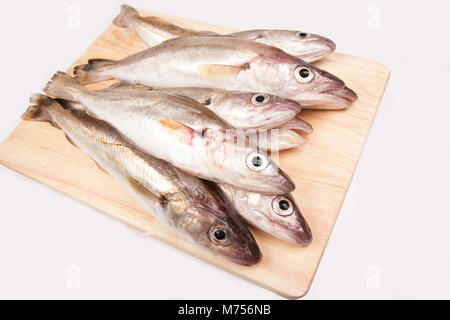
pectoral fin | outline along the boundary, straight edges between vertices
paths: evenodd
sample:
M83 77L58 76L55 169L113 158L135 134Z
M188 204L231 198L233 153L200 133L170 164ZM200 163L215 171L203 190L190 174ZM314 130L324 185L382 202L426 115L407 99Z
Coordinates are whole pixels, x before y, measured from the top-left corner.
M243 71L249 68L247 64L239 66L223 65L217 65L211 64L213 65L202 65L198 67L197 72L200 77L210 80L215 81L219 81L224 79L229 78L235 79L238 74Z
M195 130L190 127L189 127L184 124L172 119L168 118L165 118L158 121L162 124L163 128L164 127L172 134L178 136L181 141L188 144L192 143L192 138L193 140Z
M190 129L190 128L179 122L169 118L165 118L158 121L165 127L171 130L185 130Z

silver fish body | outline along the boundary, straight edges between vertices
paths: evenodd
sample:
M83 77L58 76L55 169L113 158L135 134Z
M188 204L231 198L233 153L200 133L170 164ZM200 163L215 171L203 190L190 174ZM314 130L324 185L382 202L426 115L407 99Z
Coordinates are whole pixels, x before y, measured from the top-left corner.
M235 128L244 130L243 132L259 149L269 151L281 151L305 145L307 141L294 130L300 131L307 134L312 133L313 129L311 125L300 119L292 117L300 110L300 105L294 101L266 94L239 92L205 88L185 87L179 88L171 88L161 89L162 91L189 97L204 105ZM133 91L136 90L157 90L147 86L123 83L118 83L99 91L108 92ZM84 106L76 106L73 102L63 101L65 105L71 104L69 108L83 110Z
M299 31L287 30L249 30L247 31L237 32L226 35L237 38L251 40L279 48L289 54L297 57L307 62L313 62L321 59L329 55L335 50L336 46L334 42L326 38L319 35ZM208 31L197 31L181 27L159 17L144 17L139 14L137 10L127 5L123 5L119 16L114 20L114 24L119 27L133 29L149 47L155 46L166 40L178 37L210 35L221 36L220 34Z
M254 238L232 209L228 208L222 198L210 189L199 179L191 176L174 167L168 163L146 154L135 147L126 140L113 128L105 122L98 120L87 115L66 110L53 100L45 96L36 95L31 98L33 104L22 117L26 120L48 121L62 129L71 142L91 156L97 164L110 174L127 190L153 215L170 230L179 236L195 244L205 250L217 256L242 265L253 265L261 259L261 253Z
M118 83L100 91L112 92L142 90L160 90L166 92L191 98L200 103L213 112L233 127L239 129L268 129L275 128L293 120L301 110L301 105L297 102L269 94L222 90L218 89L194 87L182 87L155 89L142 85L122 83Z
M169 162L175 166L193 175L209 180L230 184L244 189L266 193L282 193L291 191L296 187L293 183L281 169L264 154L257 152L256 148L244 139L240 139L236 132L223 125L220 119L210 118L199 110L205 107L197 104L192 99L157 91L93 92L87 90L73 79L63 73L57 73L45 89L46 93L57 98L78 102L85 107L88 113L107 122L117 129L128 139L144 151L156 157ZM189 103L195 103L189 107L185 105Z
M119 61L92 60L86 65L77 66L74 70L76 77L82 84L86 84L114 78L125 82L142 84L158 88L183 87L197 87L212 88L235 91L262 92L279 96L299 102L303 107L316 108L342 109L348 107L357 99L357 95L347 87L343 81L329 73L287 54L279 49L252 41L228 37L205 37L183 37L170 40Z
M269 151L281 151L301 146L306 144L306 140L293 130L297 130L307 134L312 133L313 129L311 125L300 119L291 117L297 113L297 109L300 105L293 101L275 96L264 94L257 94L242 92L236 92L214 89L181 87L183 88L171 88L161 89L162 91L185 96L193 99L204 105L236 129L243 129L242 133L246 135L252 143L258 146L259 149ZM157 90L150 87L139 85L122 83L118 83L99 91L104 92L114 92L148 90ZM60 101L66 106L71 109L85 110L85 107L76 103L68 101ZM257 100L262 97L263 101Z
M269 151L281 151L301 146L306 144L306 140L293 130L297 130L309 135L313 130L307 122L296 118L286 121L292 117L288 114L296 115L295 106L297 103L290 100L277 106L278 101L284 99L264 94L256 94L241 92L231 92L222 90L203 88L171 88L169 89L162 89L162 91L180 95L184 95L197 101L216 113L219 116L235 128L242 129L242 134L246 135L252 143L256 145L259 149ZM117 92L147 90L157 90L147 86L118 83L106 88L98 91L103 92ZM85 110L87 107L72 101L58 100L66 109ZM291 101L292 103L292 111L286 109ZM258 97L263 97L264 102L258 101ZM270 107L266 105L270 103Z

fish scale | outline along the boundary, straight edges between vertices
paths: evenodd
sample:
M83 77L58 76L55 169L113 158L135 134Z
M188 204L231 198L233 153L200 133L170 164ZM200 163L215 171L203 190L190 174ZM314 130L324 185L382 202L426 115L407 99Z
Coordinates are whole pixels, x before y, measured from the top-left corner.
M329 55L335 50L336 46L334 42L326 38L319 35L291 30L252 30L237 32L226 35L222 35L209 31L197 31L181 27L159 17L142 17L137 10L127 5L122 5L120 14L115 18L113 22L116 26L124 28L130 28L134 30L149 47L157 45L169 39L178 37L195 36L227 36L254 41L279 48L290 54L310 63L321 59Z

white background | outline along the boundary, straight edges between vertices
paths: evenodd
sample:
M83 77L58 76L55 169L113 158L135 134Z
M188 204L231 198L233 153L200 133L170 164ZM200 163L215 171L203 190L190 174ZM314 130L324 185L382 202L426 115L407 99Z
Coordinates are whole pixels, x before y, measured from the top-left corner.
M449 101L450 79L449 3L445 1L288 1L234 1L150 1L131 1L132 6L240 29L263 28L281 28L300 29L328 36L338 44L338 51L368 58L384 63L392 69L392 76L340 216L307 299L332 298L450 298L450 171L450 105ZM277 295L215 268L155 240L143 237L124 225L24 177L0 166L0 298L168 298L279 299ZM4 140L17 124L32 92L39 91L56 70L65 70L107 26L118 12L121 1L16 1L11 1L0 10L1 68L1 96L0 141ZM71 17L80 9L80 27Z

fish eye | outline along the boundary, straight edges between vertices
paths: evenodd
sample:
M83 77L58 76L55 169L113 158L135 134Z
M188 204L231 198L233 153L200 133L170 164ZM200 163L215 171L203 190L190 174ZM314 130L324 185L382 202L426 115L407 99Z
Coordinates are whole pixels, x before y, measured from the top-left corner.
M314 76L313 72L308 68L299 66L301 67L296 68L295 73L295 77L298 82L303 83L307 83L313 80Z
M297 35L302 38L305 38L309 35L306 33L302 32L298 32Z
M252 104L256 105L257 106L261 106L266 104L270 99L269 95L263 94L257 94L252 97Z
M263 170L267 167L269 162L267 157L266 156L262 154L257 152L252 152L247 158L246 163L249 169L253 171L261 171Z
M220 225L212 227L209 231L209 236L212 242L218 245L224 245L228 243L229 235L228 237L228 232L225 226L221 225Z
M272 204L273 209L278 215L283 216L287 216L291 215L294 211L294 206L291 200L288 198L284 196L280 196L276 198L275 198Z

